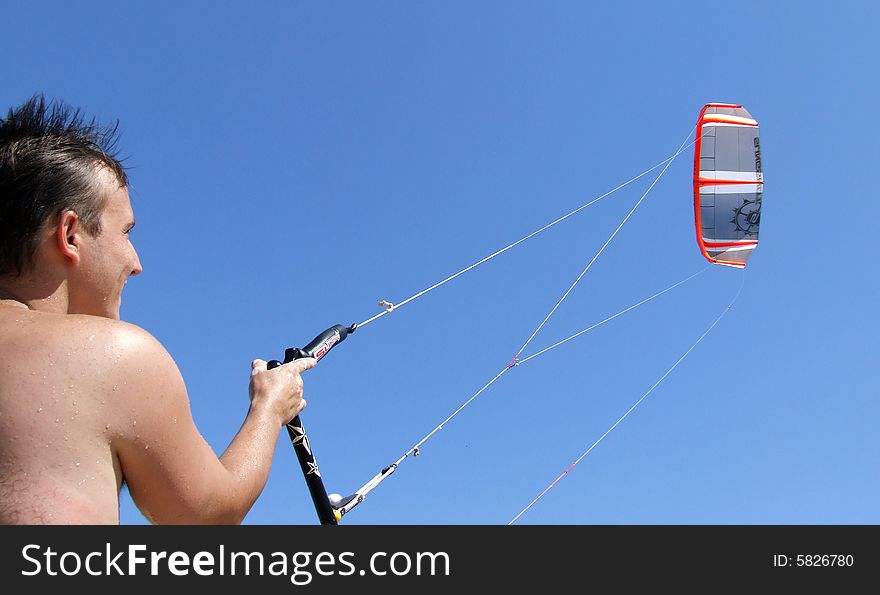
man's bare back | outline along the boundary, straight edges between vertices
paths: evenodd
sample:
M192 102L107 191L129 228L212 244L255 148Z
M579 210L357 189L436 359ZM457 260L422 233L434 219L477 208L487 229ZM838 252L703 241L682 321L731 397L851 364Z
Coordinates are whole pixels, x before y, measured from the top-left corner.
M44 314L7 303L0 307L0 437L4 457L0 458L0 523L31 524L56 523L118 523L118 496L123 478L114 447L115 437L132 431L135 419L127 419L126 412L131 410L125 381L113 381L112 327L121 323L97 317Z

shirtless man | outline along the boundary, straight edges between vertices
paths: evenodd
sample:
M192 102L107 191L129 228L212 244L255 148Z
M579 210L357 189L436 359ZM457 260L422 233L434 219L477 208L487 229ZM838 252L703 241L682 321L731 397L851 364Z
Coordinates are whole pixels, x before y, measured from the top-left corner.
M0 524L115 524L119 522L119 492L124 481L144 516L154 523L240 523L264 488L280 429L305 407L301 374L316 362L304 358L268 371L264 360L253 361L250 379L250 408L240 429L219 459L194 426L183 379L170 355L150 333L119 320L121 293L128 277L143 271L128 234L135 223L129 199L126 172L111 154L112 134L82 120L78 113L59 103L49 105L38 95L0 120Z

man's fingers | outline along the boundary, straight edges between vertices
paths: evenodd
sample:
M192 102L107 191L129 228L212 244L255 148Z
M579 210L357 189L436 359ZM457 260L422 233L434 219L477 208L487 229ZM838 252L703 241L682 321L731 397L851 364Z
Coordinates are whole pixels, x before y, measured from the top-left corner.
M282 365L289 366L289 370L295 373L299 374L315 366L318 361L314 358L301 358ZM267 361L260 359L255 359L252 363L252 375L267 369Z
M312 368L316 365L317 361L315 358L308 357L310 358L300 358L283 365L290 366L292 371L298 374L300 374L307 370Z

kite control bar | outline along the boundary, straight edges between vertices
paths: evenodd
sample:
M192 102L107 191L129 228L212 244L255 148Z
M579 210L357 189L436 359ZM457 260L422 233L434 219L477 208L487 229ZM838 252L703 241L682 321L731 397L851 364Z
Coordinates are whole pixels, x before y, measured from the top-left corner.
M325 489L316 460L299 416L298 415L287 424L288 432L321 524L326 525L336 525L343 514L332 506ZM319 361L336 345L344 340L348 335L356 330L357 323L350 326L335 325L324 331L303 348L289 348L285 350L284 364L306 357L312 357ZM268 370L283 365L279 360L270 360L267 365Z

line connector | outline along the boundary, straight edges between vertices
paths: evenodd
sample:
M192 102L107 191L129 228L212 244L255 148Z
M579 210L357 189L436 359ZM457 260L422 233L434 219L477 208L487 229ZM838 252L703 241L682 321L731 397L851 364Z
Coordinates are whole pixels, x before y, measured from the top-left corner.
M382 307L385 307L387 312L391 312L394 310L395 306L394 304L385 300L380 300L378 305Z
M515 366L521 365L518 359L520 355L518 352L510 361L507 365L506 369L509 369Z

